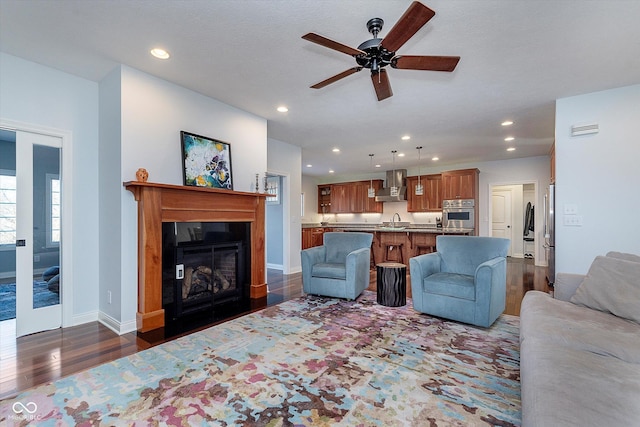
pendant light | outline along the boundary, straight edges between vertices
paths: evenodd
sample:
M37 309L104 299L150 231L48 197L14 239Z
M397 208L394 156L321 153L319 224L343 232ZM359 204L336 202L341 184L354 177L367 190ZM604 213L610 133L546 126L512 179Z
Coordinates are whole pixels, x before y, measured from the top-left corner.
M390 196L395 197L399 196L398 195L398 188L396 185L396 181L395 160L395 156L398 150L394 150L391 152L393 156L392 162L393 166L393 184L390 188Z
M375 198L375 190L373 187L372 181L373 169L373 158L374 154L369 154L370 160L370 173L371 171L370 180L370 185L368 189L368 198Z
M420 168L421 152L422 146L415 147L418 151L418 162L419 160L418 167L418 182L415 188L415 195L419 196L423 195L423 187L421 183Z

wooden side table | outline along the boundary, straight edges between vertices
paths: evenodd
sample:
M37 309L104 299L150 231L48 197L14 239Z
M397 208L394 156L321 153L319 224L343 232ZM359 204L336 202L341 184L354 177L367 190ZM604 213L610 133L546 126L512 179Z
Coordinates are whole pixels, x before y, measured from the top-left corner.
M389 307L398 307L406 305L406 265L394 262L384 262L376 265L377 275L377 303Z

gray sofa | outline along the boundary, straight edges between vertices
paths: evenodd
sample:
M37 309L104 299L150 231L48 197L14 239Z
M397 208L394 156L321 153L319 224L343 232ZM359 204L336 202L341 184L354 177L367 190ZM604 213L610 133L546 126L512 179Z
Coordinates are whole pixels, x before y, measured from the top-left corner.
M554 297L540 291L529 291L523 299L520 314L522 426L640 426L640 322L640 256L610 252L606 257L596 257L586 276L561 273L557 275L554 290Z

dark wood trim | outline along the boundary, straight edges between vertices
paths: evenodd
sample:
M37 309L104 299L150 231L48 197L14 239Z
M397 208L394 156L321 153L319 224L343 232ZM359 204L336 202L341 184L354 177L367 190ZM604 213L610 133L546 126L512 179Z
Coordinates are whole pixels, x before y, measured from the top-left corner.
M137 329L141 332L147 332L164 326L164 310L162 306L162 222L250 222L251 248L251 265L250 298L261 298L267 295L265 249L265 201L267 194L236 191L133 181L123 183L125 188L133 193L138 205L138 310L136 315Z

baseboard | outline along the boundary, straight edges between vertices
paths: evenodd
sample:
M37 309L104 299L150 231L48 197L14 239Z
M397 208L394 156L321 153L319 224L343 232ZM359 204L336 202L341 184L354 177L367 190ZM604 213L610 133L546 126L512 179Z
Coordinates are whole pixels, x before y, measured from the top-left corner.
M98 321L110 329L118 335L122 335L127 333L136 331L137 329L136 321L134 320L122 323L114 318L108 315L103 312L99 312Z
M270 269L274 269L282 271L284 270L284 266L281 264L279 264L267 263L267 268Z
M73 315L72 320L72 326L75 326L96 321L98 321L99 315L98 310L94 311Z
M291 268L288 274L291 274L298 273L302 272L302 267L300 266L296 266Z

